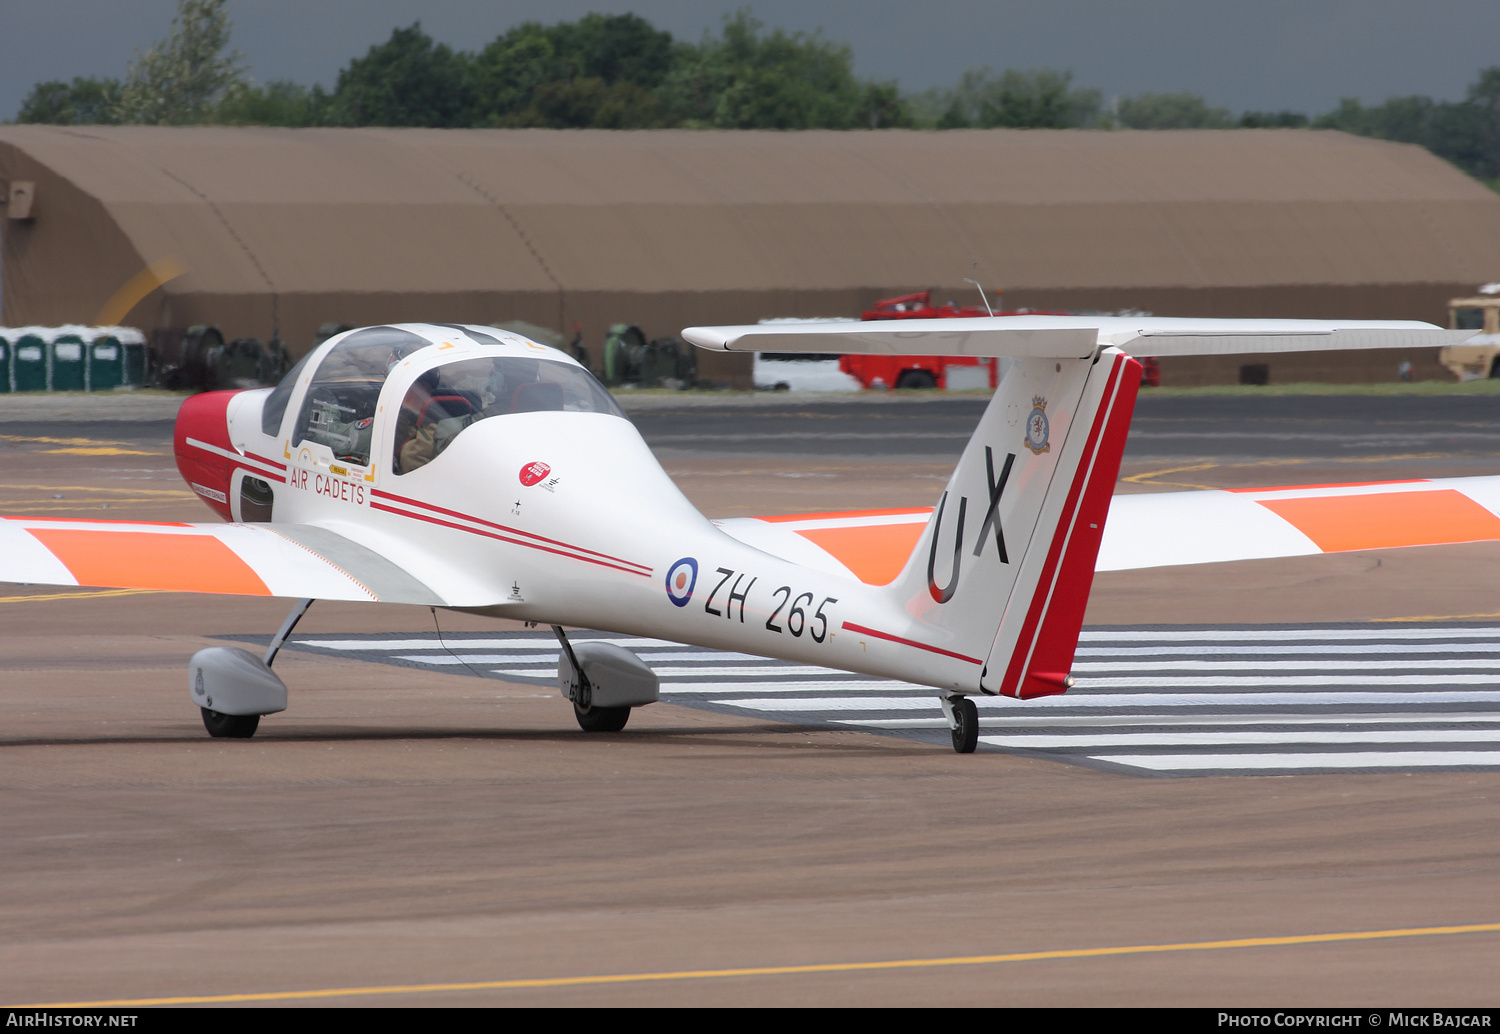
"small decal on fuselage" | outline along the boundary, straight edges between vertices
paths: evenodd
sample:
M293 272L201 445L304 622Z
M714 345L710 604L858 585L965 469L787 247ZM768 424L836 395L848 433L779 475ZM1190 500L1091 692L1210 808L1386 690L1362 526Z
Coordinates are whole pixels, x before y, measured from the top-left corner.
M519 473L519 481L523 486L531 487L536 485L549 475L551 469L549 464L539 461L534 461L523 466Z
M684 557L676 562L669 568L666 578L666 589L669 600L677 607L684 607L691 599L695 588L698 575L698 565L696 559L691 557Z

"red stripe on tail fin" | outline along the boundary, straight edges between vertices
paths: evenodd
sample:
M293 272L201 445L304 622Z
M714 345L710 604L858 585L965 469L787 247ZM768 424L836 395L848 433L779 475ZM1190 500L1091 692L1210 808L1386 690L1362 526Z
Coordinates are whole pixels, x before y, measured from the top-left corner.
M1062 693L1066 690L1090 591L1097 555L1140 383L1140 364L1124 354L1117 356L1082 457L1072 483L1020 635L999 692L1024 699Z

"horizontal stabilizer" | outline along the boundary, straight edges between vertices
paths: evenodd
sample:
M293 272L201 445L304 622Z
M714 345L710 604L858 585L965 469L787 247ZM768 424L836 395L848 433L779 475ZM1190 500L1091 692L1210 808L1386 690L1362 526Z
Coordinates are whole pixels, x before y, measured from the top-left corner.
M955 319L851 322L772 323L758 325L686 328L684 337L697 346L711 350L802 353L982 356L1025 358L1084 358L1102 345L1112 345L1135 357L1438 347L1460 344L1475 335L1473 331L1448 331L1420 321L1352 321L1053 316L1010 316Z

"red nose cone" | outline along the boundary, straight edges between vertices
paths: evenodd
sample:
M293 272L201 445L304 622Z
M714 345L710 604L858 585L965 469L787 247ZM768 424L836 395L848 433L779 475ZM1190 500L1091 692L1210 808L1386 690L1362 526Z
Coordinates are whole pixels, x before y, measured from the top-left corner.
M174 432L174 453L180 474L196 494L212 509L226 520L232 519L228 498L230 477L233 468L225 452L232 452L227 423L227 406L237 391L219 391L200 394L186 399L178 411Z

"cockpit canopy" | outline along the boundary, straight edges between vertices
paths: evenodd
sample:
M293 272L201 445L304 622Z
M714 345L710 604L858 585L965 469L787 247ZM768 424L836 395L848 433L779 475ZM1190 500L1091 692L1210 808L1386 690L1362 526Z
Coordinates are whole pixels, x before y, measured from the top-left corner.
M474 354L472 347L454 356L452 361L424 370L409 387L395 418L393 471L399 475L431 462L465 428L490 417L540 411L592 412L624 417L610 395L587 370L565 360L513 354ZM340 460L366 467L370 460L380 396L389 376L403 361L435 343L415 332L385 325L356 331L334 345L323 357L307 389L291 433L292 447L307 442L324 445ZM297 364L268 396L262 411L262 430L277 436L288 404L309 356ZM477 328L453 327L475 344L504 346L508 343Z
M408 391L397 416L392 471L404 474L431 461L441 453L462 430L481 420L505 415L545 411L588 412L624 417L610 395L587 370L562 361L520 356L487 356L454 361L429 370L419 376Z

